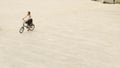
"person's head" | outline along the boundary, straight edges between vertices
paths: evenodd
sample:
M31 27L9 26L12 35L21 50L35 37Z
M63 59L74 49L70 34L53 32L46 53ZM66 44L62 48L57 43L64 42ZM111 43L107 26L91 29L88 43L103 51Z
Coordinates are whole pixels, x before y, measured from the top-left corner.
M31 12L29 10L27 15L31 15Z

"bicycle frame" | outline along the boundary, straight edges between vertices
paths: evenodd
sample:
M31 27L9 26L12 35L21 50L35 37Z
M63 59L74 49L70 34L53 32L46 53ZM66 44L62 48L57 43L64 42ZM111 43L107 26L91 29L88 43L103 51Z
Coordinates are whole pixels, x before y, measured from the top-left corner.
M29 30L27 31L31 30L29 31L33 31L35 27L35 25L33 24L30 26L28 25L24 19L23 18L24 23L23 21L23 25L20 29L19 32L22 33L23 33L23 32L25 28Z
M28 29L27 27L29 27L27 23L24 22L26 22L23 18L24 23L23 21L23 27L26 27Z

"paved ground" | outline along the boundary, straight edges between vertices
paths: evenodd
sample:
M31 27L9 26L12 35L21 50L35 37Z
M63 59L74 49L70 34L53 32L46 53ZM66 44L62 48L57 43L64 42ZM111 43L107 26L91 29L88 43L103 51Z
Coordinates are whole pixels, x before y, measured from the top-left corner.
M15 0L7 1L9 0L4 0L0 2L0 9L1 7L0 16L1 21L0 26L0 68L120 68L120 64L119 66L120 60L120 45L120 35L120 12L119 5L109 4L104 4L97 2L85 0L43 0L39 0L29 1L21 0L17 1ZM36 26L35 30L33 32L29 32L25 31L23 34L19 34L19 29L22 25L22 19L28 10L32 11L32 16L34 20L34 22Z

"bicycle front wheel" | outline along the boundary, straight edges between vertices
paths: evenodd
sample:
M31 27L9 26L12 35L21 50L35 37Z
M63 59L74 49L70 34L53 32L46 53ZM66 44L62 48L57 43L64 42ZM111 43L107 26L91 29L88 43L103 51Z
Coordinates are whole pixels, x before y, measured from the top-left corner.
M24 31L24 27L22 27L19 29L19 33L23 33Z

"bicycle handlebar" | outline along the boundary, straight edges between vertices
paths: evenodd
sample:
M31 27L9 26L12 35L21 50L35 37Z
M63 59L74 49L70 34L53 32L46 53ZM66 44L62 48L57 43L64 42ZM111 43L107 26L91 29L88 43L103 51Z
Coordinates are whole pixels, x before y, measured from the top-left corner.
M21 19L25 22L24 18Z

